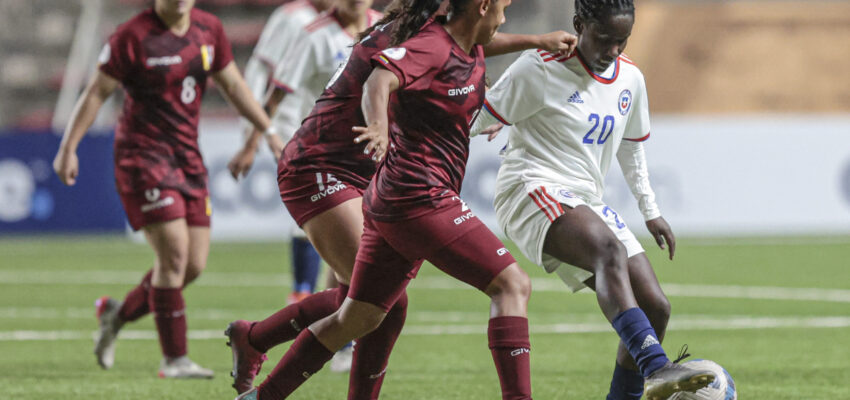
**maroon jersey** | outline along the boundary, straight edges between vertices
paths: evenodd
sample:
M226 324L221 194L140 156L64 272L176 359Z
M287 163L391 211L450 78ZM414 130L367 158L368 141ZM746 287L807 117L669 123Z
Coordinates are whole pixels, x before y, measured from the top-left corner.
M219 20L211 14L195 9L190 12L191 26L183 36L177 36L163 23L152 9L147 9L120 26L110 38L100 57L100 70L121 82L125 90L124 106L116 128L115 148L116 180L119 191L125 193L142 191L154 187L175 189L187 195L201 194L206 185L206 171L198 147L197 130L201 100L210 74L220 71L233 60L231 49Z
M401 87L391 95L389 104L390 118L390 146L385 159L364 195L364 209L374 220L387 221L414 218L451 204L460 191L468 156L470 123L482 105L485 93L485 66L483 48L477 44L469 55L460 48L440 23L435 22L424 27L420 33L398 47L384 50L373 57L373 62L388 69L398 77Z
M358 136L352 131L352 127L365 125L361 107L362 88L374 68L370 60L374 55L388 46L391 40L392 22L378 27L368 36L355 45L348 59L332 78L310 113L285 148L280 164L281 169L288 167L294 168L297 173L315 171L331 173L347 183L353 184L360 189L365 189L375 172L376 164L369 156L364 154L365 143L355 144L353 139Z

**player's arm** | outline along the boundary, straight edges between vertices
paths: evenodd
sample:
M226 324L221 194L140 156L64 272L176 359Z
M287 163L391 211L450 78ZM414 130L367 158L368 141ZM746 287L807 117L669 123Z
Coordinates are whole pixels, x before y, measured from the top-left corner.
M378 163L382 160L387 150L388 140L388 106L390 94L400 87L400 81L394 73L381 66L376 66L364 85L364 93L362 97L361 105L367 127L353 127L352 130L360 135L353 140L357 143L368 141L364 150L365 154L372 154L372 159Z
M226 67L211 76L229 101L238 111L244 117L254 126L254 131L246 141L242 149L229 165L232 175L236 178L247 173L253 163L253 156L257 149L262 133L268 131L270 124L269 118L260 105L254 98L234 62L230 62ZM282 144L276 147L274 142L270 140L269 144L275 152L282 150ZM279 152L274 155L280 156Z
M472 123L470 130L470 136L486 134L489 140L493 139L502 125L511 125L521 121L533 115L544 106L545 100L548 76L543 65L542 59L534 52L524 54L513 63L493 86L488 89L484 104L476 119Z
M577 44L577 37L565 31L556 31L545 34L533 35L521 34L497 33L491 42L484 46L485 57L496 56L525 50L537 48L562 55L571 55Z
M69 123L65 130L59 149L53 163L54 171L62 182L67 185L74 185L79 172L79 166L76 151L79 143L93 123L99 110L103 104L119 85L119 81L103 72L98 70L85 89L82 95L78 100L72 112Z
M639 208L646 222L647 227L660 248L664 249L666 244L669 248L669 259L673 258L675 251L675 237L669 225L663 217L655 200L655 194L650 185L648 169L644 147L641 141L624 139L617 153L617 158L629 187L638 202Z

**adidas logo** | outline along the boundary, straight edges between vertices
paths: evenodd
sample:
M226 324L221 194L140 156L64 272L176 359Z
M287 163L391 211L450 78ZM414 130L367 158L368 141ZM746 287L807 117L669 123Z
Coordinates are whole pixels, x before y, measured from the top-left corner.
M568 100L568 103L575 103L582 104L585 102L584 101L581 97L578 91L577 91L571 95Z
M644 350L649 347L653 345L658 345L660 344L658 340L654 337L651 335L647 335L641 347L641 350Z

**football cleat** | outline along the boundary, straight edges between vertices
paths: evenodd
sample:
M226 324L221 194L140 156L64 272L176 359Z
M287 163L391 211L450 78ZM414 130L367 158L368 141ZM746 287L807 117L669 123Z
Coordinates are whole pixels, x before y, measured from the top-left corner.
M644 388L646 399L651 400L664 400L676 393L681 392L694 392L707 386L716 379L715 373L709 370L701 369L695 369L688 366L672 362L669 362L662 367L651 374L646 379Z
M256 388L251 388L251 389L237 396L235 400L258 400L258 389Z
M352 367L354 346L352 342L336 352L331 360L330 369L332 372L341 373L350 371Z
M229 338L227 345L231 347L233 364L231 375L233 378L233 386L239 394L248 392L253 386L253 381L261 369L263 362L267 360L267 356L263 353L256 350L248 341L248 334L252 326L251 322L244 320L236 320L228 325L225 331L225 336Z
M96 314L99 324L99 330L95 342L94 351L98 364L104 369L110 369L114 364L115 343L119 332L123 324L118 315L121 307L121 302L107 296L104 296L95 301Z
M209 379L213 378L214 372L210 369L204 368L195 363L186 356L183 356L172 359L164 359L161 361L158 376L162 378L191 379Z

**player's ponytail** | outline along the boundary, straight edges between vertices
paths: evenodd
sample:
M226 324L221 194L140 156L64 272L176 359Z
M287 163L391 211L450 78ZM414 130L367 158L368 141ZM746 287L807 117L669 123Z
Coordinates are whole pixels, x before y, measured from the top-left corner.
M407 40L416 34L422 27L434 14L440 7L442 0L408 0L403 2L400 13L397 17L397 21L393 32L390 46L395 46Z
M575 8L576 14L582 21L590 21L603 22L607 17L624 13L633 14L635 9L633 0L575 0Z
M374 30L395 21L395 26L392 33L391 46L394 46L408 39L417 33L427 21L439 8L443 0L394 0L386 6L383 12L383 18L369 28L359 34L359 40L362 40L371 34Z

